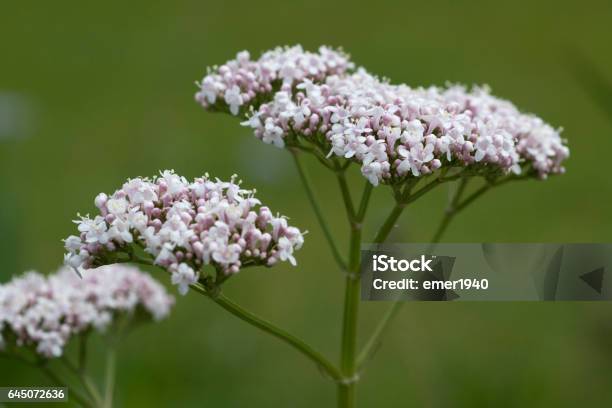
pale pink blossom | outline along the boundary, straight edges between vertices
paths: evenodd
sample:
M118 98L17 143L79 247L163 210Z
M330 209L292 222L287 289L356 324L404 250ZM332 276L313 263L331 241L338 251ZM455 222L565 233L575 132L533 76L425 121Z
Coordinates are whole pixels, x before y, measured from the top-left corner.
M135 253L142 251L149 256L152 262L168 270L172 276L172 282L178 286L181 294L185 294L190 284L197 282L206 266L225 275L234 274L243 266L275 264L279 261L288 261L295 265L294 251L302 247L303 237L299 229L288 225L286 218L280 215L275 216L254 197L254 191L243 189L234 177L228 182L210 179L208 175L189 182L169 169L160 173L159 177L148 179L139 178L130 180L111 195L99 195L95 202L101 214L93 218L83 217L77 220L79 235L70 236L65 241L66 263L80 270L117 262L129 262Z
M114 319L122 315L130 317L139 314L152 320L164 319L169 313L174 301L162 286L148 275L133 267L118 265L113 265L83 272L83 278L78 277L71 268L64 268L53 274L45 276L32 271L14 278L9 282L0 286L0 349L6 346L7 340L19 347L33 347L37 353L46 358L60 357L70 339L89 330L106 331Z
M409 177L420 177L445 166L454 167L478 166L478 172L529 174L542 178L564 172L563 163L570 155L560 132L533 115L520 112L511 102L492 96L488 87L474 87L470 89L460 86L413 88L403 84L394 84L371 75L362 68L353 71L353 65L344 57L320 51L324 62L304 63L310 58L302 58L300 64L295 64L291 57L284 58L279 50L274 50L264 59L278 62L267 65L260 61L249 66L246 61L229 63L210 74L207 78L225 75L216 87L227 91L231 87L223 85L224 81L240 82L242 95L249 94L248 98L240 101L245 111L251 111L249 119L242 124L252 129L256 137L278 147L285 147L288 140L300 142L300 138L313 140L331 154L360 163L362 174L373 184L392 184ZM255 66L273 66L263 72L289 86L272 87L270 79L263 87L256 79L249 83L244 74ZM325 59L331 57L340 63L336 68ZM315 135L324 135L322 144ZM198 100L207 100L205 95L198 95ZM204 106L213 109L212 105L205 101Z

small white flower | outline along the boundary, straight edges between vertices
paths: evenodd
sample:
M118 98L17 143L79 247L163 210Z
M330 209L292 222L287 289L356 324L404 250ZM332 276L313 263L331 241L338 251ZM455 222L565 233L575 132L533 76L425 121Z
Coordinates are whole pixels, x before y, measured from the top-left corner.
M83 218L78 224L78 230L83 233L85 233L86 241L88 243L97 243L104 244L108 242L107 225L104 220L101 216L98 216L93 219Z
M250 53L247 51L245 50L237 53L237 58L236 58L239 64L242 66L246 65L249 62L250 58Z
M179 294L184 295L188 292L190 284L196 283L198 278L198 274L188 265L184 263L180 263L176 271L172 273L172 283L178 286Z
M234 85L230 89L226 90L224 95L225 101L228 105L230 109L230 112L234 115L238 115L240 107L243 103L243 101L240 89L238 86Z
M226 246L222 246L217 250L212 253L212 258L222 266L229 266L237 263L242 249L239 245L235 244L231 244Z
M293 245L289 239L285 237L281 237L278 242L278 255L282 261L288 261L294 266L298 265L296 261L292 254L293 254Z
M175 174L173 170L166 170L161 173L161 177L165 182L167 186L167 190L170 195L175 195L185 190L187 182L181 177Z
M383 170L383 166L378 162L371 162L364 165L361 170L362 173L368 180L372 185L377 186L382 178Z
M150 184L142 179L137 178L130 180L123 185L123 190L128 196L131 204L142 204L146 202L151 202L157 200L157 195Z
M147 226L148 220L145 214L137 208L131 208L127 215L127 220L130 226L142 234L146 230Z
M64 246L66 250L72 253L80 249L82 245L81 239L77 236L72 235L70 236L64 240Z
M481 136L477 141L475 145L476 152L474 157L477 162L482 161L487 155L487 154L491 155L495 155L496 151L492 141L491 137L487 136Z
M119 219L115 219L112 223L107 233L107 239L120 243L129 243L133 242L133 237L130 231L130 224L125 220Z
M214 104L216 100L217 94L217 87L214 80L210 77L206 77L202 82L201 87L201 92L204 97L210 104Z
M264 143L273 144L280 148L284 148L284 138L283 140L284 133L283 129L278 126L271 121L266 121L265 130L262 139Z
M128 207L128 203L126 199L122 198L117 198L119 199L110 198L106 203L106 207L111 214L116 215L122 215L126 212Z

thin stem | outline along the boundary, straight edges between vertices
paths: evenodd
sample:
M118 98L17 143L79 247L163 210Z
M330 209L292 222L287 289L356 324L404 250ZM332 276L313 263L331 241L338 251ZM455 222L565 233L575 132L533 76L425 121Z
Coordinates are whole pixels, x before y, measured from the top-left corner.
M453 219L457 214L481 196L492 188L496 187L511 181L523 180L529 177L525 175L520 176L509 176L493 182L488 182L461 202L462 195L468 182L468 178L463 178L461 183L458 188L445 212L444 216L439 227L431 241L432 244L439 243L443 235Z
M365 216L373 188L373 185L366 179L365 184L364 191L363 191L358 211L356 217L357 221L362 222Z
M461 179L460 183L452 197L447 208L446 208L444 216L440 224L431 241L432 244L438 243L455 215L459 211L458 207L458 203L466 187L469 180L467 177Z
M116 354L115 350L114 345L110 345L107 351L106 362L105 388L104 397L104 408L111 408L113 405L113 397L115 380L116 366Z
M453 176L444 177L440 176L419 189L416 192L412 193L413 184L406 185L404 192L399 194L399 197L396 197L396 203L395 205L383 224L378 231L374 239L373 243L378 244L382 243L386 240L406 206L422 196L436 187L446 182L455 180L461 176L461 172Z
M136 263L144 265L149 266L153 265L153 262L151 260L143 258L141 258L135 255L133 255L128 262Z
M370 358L372 358L380 343L380 339L391 321L399 311L404 302L396 301L392 305L387 311L367 341L357 358L357 366L359 370Z
M356 397L355 392L355 384L352 382L344 384L340 384L338 387L338 408L352 407L356 406L355 405L355 401Z
M457 214L493 187L501 185L510 181L523 180L529 176L508 176L501 180L492 183L488 183L473 193L461 202L461 197L465 190L468 181L467 177L462 178L462 181L451 200L450 204L442 221L431 243L435 244L439 242L450 223ZM395 301L389 308L377 326L359 355L358 360L358 368L362 367L372 356L380 342L380 340L390 323L405 303L401 301ZM460 175L452 176L453 179ZM378 244L385 240L377 242Z
M453 209L456 207L464 192L470 179L467 177L465 177L460 180L459 184L454 192L451 197L448 208Z
M360 258L361 230L360 226L355 225L351 228L350 259L349 273L345 279L345 293L341 353L341 369L343 374L347 381L338 385L339 407L354 407L356 375L356 359L355 361L360 291Z
M362 227L361 222L366 212L371 192L371 184L367 183L360 201L360 206L357 214L355 214L347 187L343 197L350 225L349 268L345 281L345 293L341 350L341 370L345 378L344 382L338 384L338 406L342 408L355 407L355 390L358 379L356 367L357 335L361 284L360 277Z
M414 193L409 194L406 200L407 204L412 202L419 198L436 187L442 184L453 181L465 176L462 172L460 172L451 176L440 176L418 190Z
M87 359L86 360L87 350L87 339L88 333L84 333L80 335L79 340L79 364L78 368L80 372L85 372Z
M336 171L336 176L340 187L345 208L349 222L354 222L356 215L353 204L351 196L346 179L345 175L343 170Z
M382 243L386 240L390 233L392 229L395 225L399 217L402 213L406 205L402 202L397 202L383 224L378 231L372 243L378 244Z
M339 370L320 353L307 344L302 340L269 322L249 312L220 293L215 296L211 295L201 284L192 284L191 288L200 293L208 297L224 309L244 321L285 342L293 347L317 364L324 372L336 381L342 381L342 376Z
M85 390L92 400L95 407L103 407L103 402L102 398L93 381L85 372L81 372L67 357L63 356L61 360L76 376L79 380L83 386Z
M339 252L327 223L319 206L307 176L296 151L290 150L294 159L299 175L307 195L309 201L325 237L330 247L333 256L336 262L342 270L346 270L346 264Z
M490 184L487 184L479 189L473 193L461 203L456 205L454 209L454 214L456 215L457 213L465 208L474 201L481 196L486 192L491 189L494 185Z
M71 387L68 387L54 372L44 365L40 365L39 367L42 372L53 382L58 386L68 388L69 392L69 398L72 398L84 407L90 407L93 405Z
M360 353L357 360L358 368L364 365L372 356L379 344L382 336L390 323L405 303L401 301L395 301L387 311L373 332ZM463 177L457 189L451 199L444 218L438 229L432 242L437 243L446 229L452 218L457 212L458 202L465 189L469 178ZM426 187L428 191L435 186L432 182L418 191L422 192ZM387 236L376 237L383 240L374 243L383 243ZM442 184L439 181L436 185ZM414 196L409 197L413 198Z
M102 398L95 385L92 379L87 375L83 374L82 377L82 381L84 386L87 391L91 396L94 401L95 405L98 407L103 407L103 402Z

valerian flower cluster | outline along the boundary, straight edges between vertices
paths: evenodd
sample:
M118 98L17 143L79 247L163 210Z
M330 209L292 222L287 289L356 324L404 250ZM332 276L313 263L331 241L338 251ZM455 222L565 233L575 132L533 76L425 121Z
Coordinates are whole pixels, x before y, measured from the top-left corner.
M242 124L253 128L256 137L267 143L282 147L303 141L318 144L329 154L353 160L360 164L362 174L374 185L381 183L391 184L409 178L428 174L445 166L468 166L478 170L520 173L528 171L541 178L564 171L562 163L569 155L569 150L556 130L536 116L522 113L510 102L492 96L487 87L475 87L469 90L461 86L414 88L404 85L395 85L369 74L362 67L351 73L351 63L346 61L341 72L331 72L325 76L302 76L287 82L292 86L285 86L271 95L269 90L249 98L243 98L242 103L250 103L251 117ZM199 101L208 91L204 87L220 73L209 73L202 82L202 90L195 96ZM225 82L230 83L243 75L226 71ZM225 66L240 64L238 60L228 62ZM257 71L256 64L252 62L251 69ZM236 115L237 109L229 109Z
M206 175L191 182L167 169L154 179L138 178L129 180L118 190L109 196L103 193L96 196L95 203L100 213L92 218L85 216L75 221L81 234L70 236L65 240L66 262L76 268L90 268L99 265L131 260L136 250L142 249L153 258L153 263L162 267L171 273L173 283L177 285L181 294L185 294L190 285L198 281L202 266L211 265L222 275L236 274L242 267L254 265L271 266L280 261L288 261L295 266L294 251L303 245L303 235L297 227L289 226L285 217L274 214L254 196L254 191L242 189L234 177L228 182L212 180ZM126 255L125 259L117 258Z
M353 66L346 55L341 52L325 47L320 47L318 53L305 52L300 45L292 47L280 47L266 52L256 61L251 60L248 51L243 51L237 54L237 58L211 70L201 83L201 91L197 93L196 98L204 107L226 106L233 115L237 115L243 106L248 106L258 99L261 95L270 94L277 90L290 91L294 85L306 79L323 80L329 75L342 74Z
M146 274L133 267L118 265L104 266L94 271L87 271L81 279L69 268L63 268L48 277L32 271L14 278L8 283L0 286L0 348L5 348L9 340L14 340L17 347L31 347L41 356L48 358L61 356L65 346L73 336L92 330L105 331L119 314L132 315L139 311L144 311L145 316L154 320L160 320L168 315L174 300L159 283Z

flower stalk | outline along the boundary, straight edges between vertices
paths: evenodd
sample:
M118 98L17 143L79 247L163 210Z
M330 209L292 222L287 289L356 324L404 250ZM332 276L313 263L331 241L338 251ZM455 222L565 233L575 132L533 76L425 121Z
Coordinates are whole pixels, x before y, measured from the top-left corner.
M470 179L467 177L463 177L459 174L445 180L439 178L437 184L461 177L458 187L452 195L443 217L430 243L428 251L432 251L435 244L439 243L450 224L460 211L464 210L468 206L492 188L506 183L510 181L523 180L528 178L524 176L508 176L496 181L488 182L483 186L461 201L463 195ZM382 338L388 327L405 303L401 301L395 301L389 308L380 321L366 342L357 359L357 366L359 370L372 358L378 347ZM396 206L383 225L391 224L391 227L380 230L375 239L375 243L379 244L384 242L388 236L391 228L395 223L404 207ZM427 187L429 192L429 186L435 186L432 181ZM409 198L407 202L415 201ZM402 208L398 211L394 209ZM418 191L423 191L424 188Z
M277 338L290 345L311 360L324 371L323 372L335 381L342 381L342 376L338 369L325 357L297 336L291 334L268 321L248 311L231 300L224 295L220 291L214 294L201 283L191 284L191 288L197 292L207 297L233 315L255 327Z
M116 369L116 353L114 345L110 345L107 351L106 360L105 388L104 392L103 408L112 408L113 404L113 399L115 383Z
M361 226L354 222L351 227L350 248L350 263L349 270L345 278L345 294L343 318L341 350L341 369L344 377L344 381L338 384L338 407L353 407L355 403L355 389L358 378L356 370L356 362L357 336L361 282L360 277L360 256L361 234Z
M312 207L318 222L321 228L335 261L341 270L347 270L346 262L342 258L336 245L335 240L328 226L328 224L318 203L310 182L308 177L302 164L299 157L299 153L295 149L290 149L293 158L298 172L298 174L309 201Z

